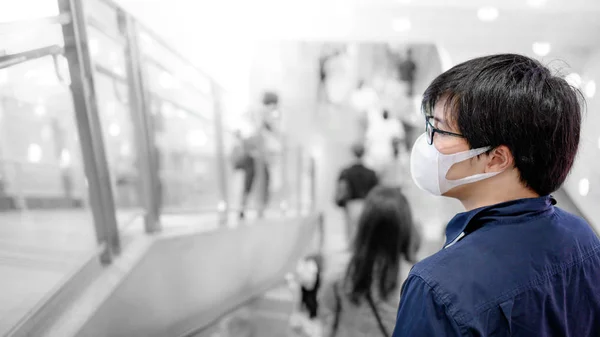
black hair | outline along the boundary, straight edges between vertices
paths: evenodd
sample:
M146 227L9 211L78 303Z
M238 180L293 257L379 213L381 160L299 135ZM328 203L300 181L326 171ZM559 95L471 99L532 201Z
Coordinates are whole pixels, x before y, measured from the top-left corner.
M357 143L352 146L352 152L355 157L355 158L359 159L363 158L363 157L365 153L365 148L363 144L361 143Z
M262 101L263 105L277 105L279 101L279 97L277 93L269 91L263 93Z
M581 92L571 86L561 77L553 73L538 61L521 55L511 54L499 54L472 59L456 66L438 76L425 91L422 103L423 111L430 116L437 102L445 98L444 114L449 121L455 125L468 142L471 148L507 146L511 152L522 183L527 187L540 195L547 195L557 190L565 180L573 164L579 146L583 98Z
M385 108L382 112L382 118L386 120L389 119L390 115L389 111L386 109Z
M401 257L409 260L412 236L414 229L410 207L406 198L397 188L377 186L369 193L365 201L365 206L358 222L358 227L354 241L352 255L346 271L346 285L349 289L351 301L356 304L369 293L374 284L382 299L387 299L398 286Z

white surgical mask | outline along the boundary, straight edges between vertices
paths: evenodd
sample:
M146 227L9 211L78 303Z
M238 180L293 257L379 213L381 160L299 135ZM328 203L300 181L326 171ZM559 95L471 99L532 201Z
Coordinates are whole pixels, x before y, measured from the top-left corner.
M494 172L478 174L455 180L450 180L446 178L448 172L453 165L481 154L489 150L489 147L485 147L447 155L439 152L434 145L428 144L427 138L427 134L422 134L416 141L413 147L411 155L411 174L414 181L419 188L435 195L442 195L451 189L455 187L483 180L494 176L502 172Z

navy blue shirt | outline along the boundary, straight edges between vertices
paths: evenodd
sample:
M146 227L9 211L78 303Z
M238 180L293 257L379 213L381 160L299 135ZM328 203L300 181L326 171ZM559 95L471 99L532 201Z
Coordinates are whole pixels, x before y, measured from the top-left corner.
M588 224L582 219L554 206L554 199L547 197L517 200L457 214L447 226L445 248L414 266L403 286L397 321L393 336L427 337L448 336L526 336L539 337L550 336L573 337L600 336L600 241Z

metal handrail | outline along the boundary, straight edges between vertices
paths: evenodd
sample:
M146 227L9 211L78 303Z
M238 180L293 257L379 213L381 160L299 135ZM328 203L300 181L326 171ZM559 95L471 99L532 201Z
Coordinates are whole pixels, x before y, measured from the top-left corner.
M87 25L91 27L114 42L118 43L122 49L126 44L126 40L123 36L111 34L95 17L88 15L86 19L87 19Z
M140 28L160 45L167 49L170 52L177 58L181 60L201 75L209 79L209 81L221 91L227 91L223 86L205 72L197 67L196 65L183 56L172 47L157 34L147 27L142 23L138 20L135 20Z
M201 114L195 112L189 107L187 107L179 103L156 92L149 89L148 88L149 93L157 99L166 102L170 104L176 108L187 112L194 117L197 117L207 122L211 122L212 120L208 117Z
M12 31L20 31L24 29L30 29L36 26L43 26L47 25L56 24L65 25L71 23L72 18L70 13L63 13L56 16L52 16L35 19L14 21L10 22L0 23L0 33L6 33Z
M44 162L34 163L22 160L10 159L4 158L0 158L0 164L6 164L17 165L26 166L24 165L33 166L41 166L50 168L54 168L61 169L61 168L60 164L56 164ZM83 166L75 165L70 165L69 168L79 168Z
M117 82L128 85L127 79L126 77L96 62L95 66L95 70L99 73L108 77L114 81Z
M170 69L161 62L149 55L144 55L143 58L144 61L149 63L163 71L168 73L171 74L172 70ZM180 78L176 80L186 83L192 87L200 92L203 96L210 97L211 93L207 93L197 87L195 83L192 81L186 78ZM210 78L208 76L209 80L210 82Z
M224 87L210 76L204 71L199 68L193 63L186 58L178 52L171 46L161 37L151 29L144 24L140 20L130 13L126 14L133 18L137 26L147 34L159 44L165 48L177 58L185 63L201 75L209 79L209 81L221 91L227 91ZM99 0L110 7L115 10L121 10L125 12L123 8L113 0Z
M3 69L29 61L37 59L42 58L49 55L60 55L64 53L64 47L57 45L53 45L44 47L23 52L19 53L0 56L0 69Z

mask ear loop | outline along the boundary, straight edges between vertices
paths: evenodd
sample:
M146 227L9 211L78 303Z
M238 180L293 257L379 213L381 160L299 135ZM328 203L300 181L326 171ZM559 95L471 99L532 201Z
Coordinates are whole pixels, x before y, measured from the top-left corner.
M483 147L481 148L473 149L453 154L444 154L440 153L441 156L446 158L450 157L451 159L452 157L454 162L452 164L458 163L482 154L490 150L492 148L490 147Z
M499 172L484 173L453 180L446 178L446 176L452 165L472 158L488 151L492 148L490 147L483 147L481 148L473 149L449 155L439 154L443 158L452 159L446 163L443 168L444 176L442 177L440 172L439 182L441 195L453 188L463 184L482 180L499 174Z

